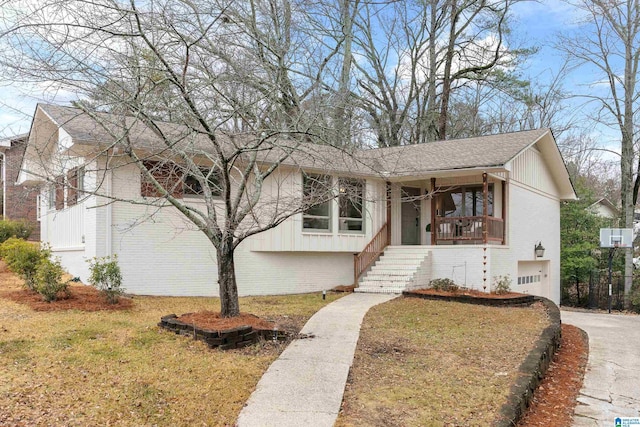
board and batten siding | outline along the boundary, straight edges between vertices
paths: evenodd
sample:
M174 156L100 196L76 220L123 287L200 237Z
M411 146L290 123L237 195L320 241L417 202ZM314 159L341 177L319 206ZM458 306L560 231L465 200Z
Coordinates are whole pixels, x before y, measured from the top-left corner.
M543 157L541 152L534 145L523 152L511 161L511 170L510 179L531 188L547 194L557 196L559 192L548 166Z
M383 181L367 179L365 186L364 225L364 233L346 232L340 232L338 227L339 213L337 200L331 201L331 227L329 231L303 231L302 214L297 214L288 219L277 227L259 234L251 238L250 247L251 251L284 252L341 252L354 253L359 252L367 245L382 226L386 220L386 185ZM292 194L302 194L302 175L298 173L278 177L271 181Z

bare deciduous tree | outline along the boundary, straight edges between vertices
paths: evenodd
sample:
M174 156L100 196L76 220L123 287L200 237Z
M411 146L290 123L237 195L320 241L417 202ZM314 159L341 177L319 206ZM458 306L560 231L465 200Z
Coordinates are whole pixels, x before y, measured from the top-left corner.
M571 3L584 12L584 19L578 35L574 37L566 36L558 47L563 50L581 66L588 66L596 77L591 84L591 92L582 95L596 105L595 120L604 125L616 129L620 135L621 193L624 227L633 228L634 209L640 187L640 166L637 146L637 116L639 109L638 67L640 60L640 1L581 0ZM625 252L625 303L628 307L632 282L633 262L633 252L628 248Z
M338 48L326 48L320 52L305 50L315 44L297 30L297 24L305 19L289 0L270 1L196 0L131 1L106 0L55 0L38 2L16 1L2 23L3 69L16 80L56 86L79 94L78 110L67 110L68 120L82 120L97 124L101 143L91 154L84 154L87 164L95 165L96 186L89 191L108 202L121 201L177 209L206 236L216 250L222 316L239 315L238 293L235 275L234 251L246 238L276 226L293 215L336 196L330 187L308 194L278 188L282 166L297 168L302 164L322 169L330 147L308 143L320 115L302 106L312 96ZM107 171L135 164L142 173L144 198L122 199L100 183L106 182ZM43 165L30 172L54 183L72 159L44 150L38 153ZM204 203L194 206L181 196L187 192L198 195ZM351 161L344 150L331 155L331 161Z

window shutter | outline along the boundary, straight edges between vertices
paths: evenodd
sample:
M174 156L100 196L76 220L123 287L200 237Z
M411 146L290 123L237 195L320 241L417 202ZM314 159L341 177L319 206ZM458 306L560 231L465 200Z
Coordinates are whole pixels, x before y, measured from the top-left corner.
M64 175L56 177L55 182L55 209L60 210L64 208Z
M73 169L68 172L67 177L67 181L68 185L67 190L67 206L72 206L77 204L78 196L78 169Z

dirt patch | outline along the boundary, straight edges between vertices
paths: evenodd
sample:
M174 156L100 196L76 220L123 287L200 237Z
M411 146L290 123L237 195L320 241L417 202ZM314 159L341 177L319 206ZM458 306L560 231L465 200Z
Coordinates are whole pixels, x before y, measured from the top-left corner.
M466 296L483 298L494 299L510 299L523 297L528 295L525 294L510 292L502 294L490 293L469 289L461 289L455 292L436 290L432 288L427 288L425 289L419 289L410 291L413 293L426 295L447 296L451 297L462 296Z
M354 285L340 285L331 289L331 291L338 292L350 293L354 292L356 286Z
M219 331L245 326L250 326L256 329L267 329L272 330L276 327L275 323L258 317L252 314L242 313L238 316L230 318L225 318L221 317L219 312L207 311L203 311L195 313L189 313L178 317L177 320L187 324L194 325L198 328Z
M520 427L571 425L574 410L583 379L588 357L588 341L583 332L574 326L562 324L562 331L561 346L549 368L546 375L533 397L531 406L519 423Z

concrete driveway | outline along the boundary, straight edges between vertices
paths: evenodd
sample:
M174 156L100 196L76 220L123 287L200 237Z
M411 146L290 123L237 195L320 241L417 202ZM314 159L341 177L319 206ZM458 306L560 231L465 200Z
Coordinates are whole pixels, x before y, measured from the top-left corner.
M589 357L583 384L575 411L574 426L614 426L615 417L640 417L640 316L593 313L561 310L562 322L577 326L589 334Z

